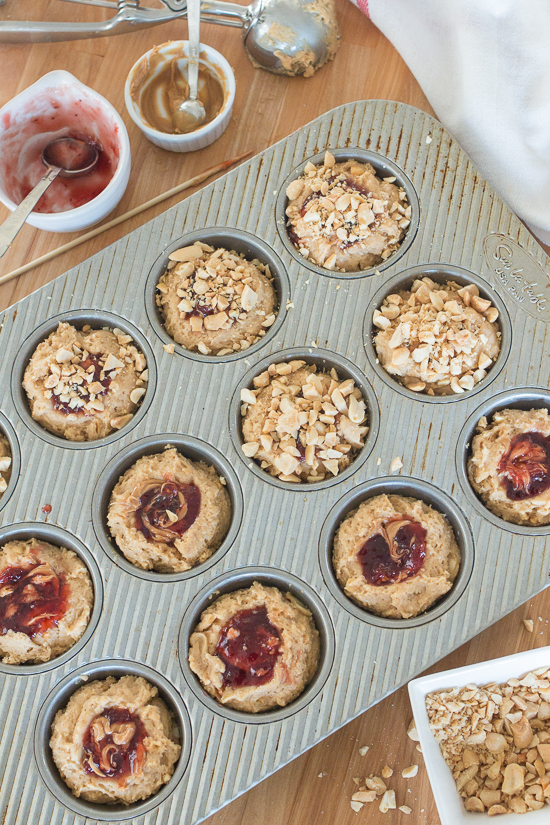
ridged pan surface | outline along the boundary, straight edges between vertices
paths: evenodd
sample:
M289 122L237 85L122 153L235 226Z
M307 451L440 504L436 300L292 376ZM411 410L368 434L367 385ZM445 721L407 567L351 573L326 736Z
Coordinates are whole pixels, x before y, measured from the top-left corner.
M0 543L40 522L42 538L54 524L53 542L64 532L93 555L102 580L101 613L91 634L75 654L37 670L0 666L2 700L0 820L6 825L79 823L128 818L147 825L198 822L332 732L548 585L550 562L549 530L517 528L491 516L466 493L463 459L475 411L492 410L491 399L545 406L550 369L549 259L436 120L417 110L394 102L362 101L334 109L7 310L0 319L0 425L15 440L21 468L0 506ZM104 674L112 658L142 674L148 667L183 721L187 764L159 802L134 810L84 814L81 800L73 811L47 768L47 722L67 694L71 673ZM265 357L296 348L312 359L348 364L370 385L376 436L354 471L314 489L268 482L246 465L234 427L239 384ZM412 396L378 373L364 333L370 304L385 282L420 264L453 266L482 279L503 304L503 341L509 351L475 391L438 404ZM289 589L309 604L321 630L322 670L302 703L252 723L208 703L177 656L187 648L186 632L203 599L256 579ZM288 274L291 304L275 334L239 359L193 358L167 352L151 318L149 272L164 249L182 236L203 228L243 230L271 247ZM163 577L138 575L119 563L99 525L105 496L95 486L110 477L108 467L122 467L140 439L149 453L165 434L180 434L181 448L233 469L229 487L237 512L232 541L211 563L187 576ZM367 277L327 277L306 267L281 243L275 206L282 183L305 159L325 150L348 147L377 152L406 174L420 203L416 235L403 254ZM149 345L158 373L138 420L109 440L77 449L46 438L28 424L16 386L27 338L51 317L68 313L97 320L104 312ZM392 490L435 501L460 531L464 558L457 597L417 622L379 621L335 597L327 547L340 516L354 508L354 502L381 489L375 481L392 476ZM397 455L404 461L400 474L392 474L389 466ZM284 278L277 285L286 305Z

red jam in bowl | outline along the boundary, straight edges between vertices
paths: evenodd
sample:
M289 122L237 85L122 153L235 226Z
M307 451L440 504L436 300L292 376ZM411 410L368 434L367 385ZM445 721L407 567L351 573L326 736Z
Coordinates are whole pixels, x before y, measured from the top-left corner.
M0 178L5 194L18 205L39 181L46 171L40 156L46 145L58 138L69 136L93 144L100 152L95 169L81 176L72 178L57 177L39 201L34 211L41 213L60 213L80 207L97 197L108 186L116 171L120 158L119 128L100 103L75 84L65 83L54 89L44 89L36 99L27 101L18 109L11 108L3 112L0 119Z

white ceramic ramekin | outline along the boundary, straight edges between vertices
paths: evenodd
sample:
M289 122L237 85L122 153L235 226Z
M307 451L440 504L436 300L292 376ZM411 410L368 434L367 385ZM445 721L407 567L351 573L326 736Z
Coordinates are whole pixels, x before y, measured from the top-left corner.
M467 666L418 678L410 682L408 687L416 726L431 786L437 806L442 825L487 825L488 820L487 813L467 812L459 795L450 769L445 762L437 742L430 729L424 697L430 692L473 684L480 686L493 682L504 683L511 678L519 678L527 672L550 666L550 645L497 659ZM546 804L542 809L529 812L526 819L524 814L508 813L500 819L506 825L538 825L549 825L549 808Z
M119 162L113 177L105 189L96 197L82 206L62 212L52 213L42 213L32 212L26 222L37 228L52 232L71 232L80 230L99 222L111 212L120 201L127 187L130 172L131 160L130 145L127 130L121 117L111 104L101 95L85 85L67 71L57 70L48 73L18 95L0 109L0 136L2 131L3 118L7 113L15 114L25 105L34 100L38 102L43 101L44 92L51 89L56 90L62 88L69 95L75 94L75 99L84 97L92 106L100 108L103 118L108 122L112 122L114 139L118 142L119 152ZM12 212L17 205L9 198L0 179L0 201Z
M168 56L188 53L188 41L170 41L147 52L135 63L128 75L125 86L125 103L129 114L132 119L150 141L161 148L171 151L180 153L198 150L206 147L219 138L228 126L231 116L235 95L235 78L232 70L226 59L219 52L201 42L200 53L206 55L207 61L199 61L215 67L223 76L226 93L224 105L214 120L193 132L186 134L168 134L154 129L143 119L139 106L132 98L130 94L130 88L136 72L155 50Z

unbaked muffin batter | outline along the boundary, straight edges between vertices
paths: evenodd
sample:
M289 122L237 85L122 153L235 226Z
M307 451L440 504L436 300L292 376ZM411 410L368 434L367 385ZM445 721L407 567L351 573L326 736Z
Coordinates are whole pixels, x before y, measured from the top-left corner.
M174 448L169 448L160 454L143 456L120 478L111 495L107 519L110 530L119 548L129 561L143 569L153 569L163 572L178 572L190 569L210 557L221 544L228 530L231 518L231 505L229 495L220 477L214 468L202 462L194 462L185 457Z
M141 677L124 676L118 679L111 677L86 684L74 692L65 708L57 712L53 723L50 744L54 761L64 781L75 795L93 803L128 804L148 798L170 780L181 752L173 716L163 700L159 698L157 688Z
M245 349L263 337L276 318L277 300L269 267L257 259L251 261L236 252L223 248L215 248L199 242L170 253L168 267L157 285L157 302L168 334L179 344L190 350L207 355L225 355Z
M23 386L28 396L32 417L53 434L74 441L91 441L99 439L128 424L146 392L148 376L145 357L136 347L131 337L118 329L92 329L87 324L80 331L64 321L36 349L24 374Z
M46 662L60 655L73 646L83 634L89 622L94 600L92 583L86 566L73 551L36 539L26 541L14 540L6 543L0 549L0 652L4 664L17 664Z
M242 430L244 441L242 448L244 454L255 459L267 472L283 481L294 482L306 481L311 483L335 476L348 466L361 448L368 430L365 401L352 379L340 379L334 368L329 373L317 372L316 366L300 360L273 364L253 380L255 390L243 389L241 393Z
M0 430L0 499L7 488L11 476L12 460L10 445L7 439Z
M494 363L500 351L501 334L498 322L498 311L488 299L482 298L476 285L468 284L462 287L455 282L437 283L427 276L414 282L410 289L388 295L373 316L373 324L378 330L373 338L380 365L411 391L433 395L452 395L469 391L485 376Z
M285 706L299 696L315 674L319 657L319 636L310 611L289 593L255 582L251 587L228 593L217 599L202 613L199 623L190 638L189 664L208 693L224 705L239 710L254 713Z
M471 485L488 509L505 520L513 523L536 526L550 523L550 418L546 408L532 410L506 409L496 412L489 423L486 417L482 417L477 426L477 433L472 440L471 456L468 462L468 474Z
M286 191L288 202L286 210L288 234L293 244L303 256L312 262L327 269L354 272L370 268L384 261L400 246L410 222L411 210L405 191L395 185L395 177L389 176L382 180L370 164L352 160L338 163L330 152L325 152L324 165L316 166L309 161L301 177L291 182Z
M459 570L460 552L452 529L444 516L421 500L395 495L380 495L364 501L344 519L335 536L333 552L333 563L337 578L345 593L355 602L370 612L388 618L410 618L421 614L450 590Z

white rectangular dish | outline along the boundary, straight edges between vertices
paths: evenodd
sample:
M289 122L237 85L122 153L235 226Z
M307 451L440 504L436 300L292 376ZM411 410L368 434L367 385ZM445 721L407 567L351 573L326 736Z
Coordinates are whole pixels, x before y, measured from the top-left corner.
M478 825L492 821L485 813L474 813L466 811L459 795L450 769L445 762L437 742L430 729L425 702L426 695L435 691L474 684L480 686L493 682L504 683L511 678L520 678L526 673L550 665L550 645L508 656L418 678L410 682L408 686L415 722L430 782L442 825ZM540 810L527 813L527 825L547 825L550 818L550 808L546 806ZM503 825L525 825L526 815L511 813L502 816Z

